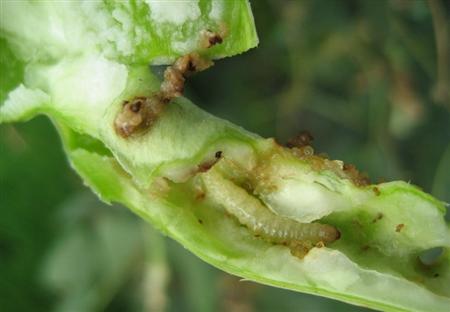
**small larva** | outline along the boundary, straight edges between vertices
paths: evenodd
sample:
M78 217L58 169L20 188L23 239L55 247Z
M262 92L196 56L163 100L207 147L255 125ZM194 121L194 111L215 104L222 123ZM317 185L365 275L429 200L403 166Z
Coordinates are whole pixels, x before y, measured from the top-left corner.
M167 104L175 98L183 94L185 80L187 76L196 72L204 70L213 65L212 61L203 58L197 53L191 53L177 59L175 63L167 68L164 73L164 78L159 91L148 97L142 96L138 96L128 101L124 101L122 108L117 115L114 121L114 127L117 134L124 138L127 138L136 133L141 133L151 127L154 122L158 119Z
M167 104L175 98L183 95L185 81L187 77L194 73L202 71L213 65L212 61L202 57L199 53L193 52L178 58L173 65L167 67L164 73L164 79L159 90L149 97L141 96L136 97L128 101L124 101L122 108L117 115L114 121L114 127L117 134L124 138L127 138L136 133L141 133L150 128L162 112ZM223 42L223 35L209 31L204 31L202 36L208 44L204 48L209 48L215 45Z
M316 223L300 223L293 220L278 216L273 213L256 198L243 189L213 170L211 170L201 175L206 189L208 198L224 207L226 211L236 217L240 223L246 226L256 235L270 242L285 244L291 248L293 255L301 257L308 251L300 252L297 250L292 250L296 248L309 249L313 246L329 243L338 239L340 235L338 230L334 227L329 225Z

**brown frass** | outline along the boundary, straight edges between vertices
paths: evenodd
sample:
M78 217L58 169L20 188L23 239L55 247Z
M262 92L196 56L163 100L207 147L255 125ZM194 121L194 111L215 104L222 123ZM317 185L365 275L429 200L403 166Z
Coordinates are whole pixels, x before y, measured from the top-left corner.
M160 86L160 90L149 96L137 96L133 99L124 101L121 110L116 117L114 121L114 128L117 134L123 138L127 138L137 133L142 133L151 127L163 111L165 106L175 98L183 95L186 78L195 73L205 70L213 65L212 61L203 57L198 52L193 52L178 58L173 65L167 67L164 73L164 79ZM203 48L209 48L215 45L223 42L224 35L207 30L202 33L201 39Z

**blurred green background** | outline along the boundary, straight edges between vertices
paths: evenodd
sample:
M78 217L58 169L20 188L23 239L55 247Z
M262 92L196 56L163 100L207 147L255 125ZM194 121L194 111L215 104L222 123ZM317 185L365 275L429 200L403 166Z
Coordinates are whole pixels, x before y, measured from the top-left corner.
M306 1L253 0L252 5L260 38L260 47L240 56L218 61L213 68L192 78L188 84L187 97L210 112L262 135L285 142L302 130L309 130L315 138L314 146L317 151L353 164L370 175L373 182L396 179L410 181L443 200L450 202L450 174L449 25L450 1L398 0L340 1L336 0ZM326 299L263 286L228 275L202 262L176 243L162 236L123 207L105 205L95 198L69 166L54 128L47 118L39 117L25 124L0 125L0 311L283 311L361 311L365 309Z

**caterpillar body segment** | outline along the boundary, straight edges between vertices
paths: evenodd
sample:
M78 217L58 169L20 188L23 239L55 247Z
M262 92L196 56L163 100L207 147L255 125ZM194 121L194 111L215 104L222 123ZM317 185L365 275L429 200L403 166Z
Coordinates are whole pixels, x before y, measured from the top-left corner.
M338 239L340 235L338 230L334 226L317 223L302 223L283 217L277 215L272 212L257 198L250 194L244 189L224 177L219 172L211 170L201 175L208 198L217 204L222 206L228 213L232 215L242 224L255 234L270 242L284 244L291 248L293 254L302 256L313 246L330 243ZM307 251L305 252L299 252L299 248Z

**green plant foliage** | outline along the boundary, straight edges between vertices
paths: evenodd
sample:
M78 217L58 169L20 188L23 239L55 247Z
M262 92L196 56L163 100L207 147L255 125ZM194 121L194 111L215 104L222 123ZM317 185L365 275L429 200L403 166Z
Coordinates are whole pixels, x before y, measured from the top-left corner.
M341 162L304 154L301 148L288 149L205 112L183 97L172 101L146 133L125 139L116 134L113 124L125 101L138 96L150 97L159 90L160 80L149 71L148 65L169 64L181 55L201 50L201 34L203 30L224 31L224 42L203 52L204 57L217 58L239 54L258 45L252 13L248 1L134 2L86 2L81 5L23 1L2 3L2 33L0 70L8 74L2 78L1 92L0 123L27 120L38 114L47 114L57 128L70 163L88 186L106 203L120 203L205 261L225 271L260 283L323 296L387 311L446 311L450 303L450 229L444 218L446 211L445 204L408 183L399 181L370 185L360 184L361 175L348 173ZM104 216L92 226L77 226L60 238L48 260L44 275L47 285L64 293L71 293L60 305L61 309L103 309L130 271L142 245L148 244L128 217L100 211ZM298 224L314 222L331 225L339 230L341 238L325 246L312 246L307 255L294 256L296 250L279 243L278 233L263 239L228 213L256 201L265 206L267 213ZM322 64L327 59L337 74L333 79L342 79L352 71L352 63L346 58L345 33L321 42L321 47L310 46L310 61L303 72L327 85L328 67ZM291 115L293 98L310 98L314 90L304 90L303 77L298 73L281 104L281 115ZM149 263L150 273L147 283L154 285L155 273L165 284L164 248L160 247ZM393 112L392 132L401 137L415 126L414 120ZM340 122L346 118L343 110L315 105L313 100L310 108L323 115L332 115ZM86 255L89 265L81 275L66 271L64 267L76 265L80 255ZM339 62L329 58L327 45L342 48ZM370 101L375 101L386 85L381 79L372 84L375 94ZM295 40L286 42L295 48L302 48L295 30L285 29ZM285 13L290 19L302 18L301 12L287 8ZM210 300L191 308L206 311L215 304ZM261 214L253 213L244 217L258 225ZM383 107L373 105L370 109L375 116L384 114ZM197 289L206 286L212 275L205 274ZM288 223L280 221L275 227L280 234ZM366 50L360 46L354 53L364 59ZM104 249L97 249L90 235L103 244ZM299 59L293 57L291 67L303 66ZM309 36L322 36L319 28L311 30ZM93 205L81 198L76 207ZM437 256L422 254L436 247ZM270 218L265 218L262 227L272 226ZM158 238L149 238L152 244L162 246ZM374 132L379 127L375 120L369 126ZM313 99L328 102L327 95ZM349 127L359 127L349 119ZM403 59L393 52L392 59ZM93 289L88 288L94 283L101 285ZM133 238L131 243L121 237ZM156 287L155 293L165 291ZM324 46L323 53L315 53Z

